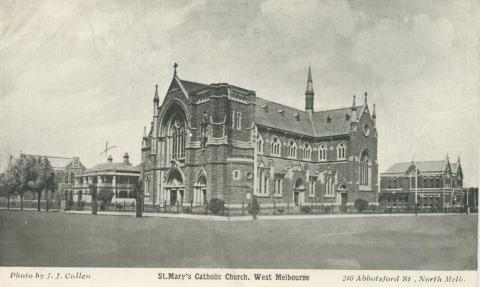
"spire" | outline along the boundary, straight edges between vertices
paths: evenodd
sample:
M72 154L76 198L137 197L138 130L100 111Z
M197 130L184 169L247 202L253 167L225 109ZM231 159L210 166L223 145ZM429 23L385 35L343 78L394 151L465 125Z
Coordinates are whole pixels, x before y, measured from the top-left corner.
M458 154L457 163L460 164L460 156Z
M448 163L449 159L449 156L447 152L446 156L446 160Z
M157 111L159 106L159 102L158 89L158 83L155 87L154 101L153 110L153 116L155 117L157 115Z
M313 84L311 70L311 66L309 65L308 75L306 91L305 93L308 94L314 94L313 88Z
M364 94L365 97L364 104L367 105L367 98L368 96L366 91Z
M372 116L374 126L376 126L376 107L374 103L373 107L373 111Z
M144 126L143 138L146 138L147 137L146 132L146 126Z
M306 111L310 111L313 112L314 97L313 84L311 71L311 67L309 64L307 83L305 95L305 104L306 102L305 109Z
M353 95L353 99L352 108L351 106L352 111L356 111L356 95Z
M158 85L159 84L155 85L155 91L154 98L154 102L159 102L158 89Z

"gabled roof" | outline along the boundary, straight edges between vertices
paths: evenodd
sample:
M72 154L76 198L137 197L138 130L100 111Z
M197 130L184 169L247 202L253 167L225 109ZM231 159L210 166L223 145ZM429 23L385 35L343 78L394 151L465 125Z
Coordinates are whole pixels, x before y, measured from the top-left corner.
M51 165L54 170L63 170L75 159L72 157L66 157L50 156L42 155L26 154L27 156L31 156L37 158L39 157L48 159Z
M193 82L190 81L180 80L184 88L190 93L204 88L210 86L205 84Z
M312 123L307 112L277 103L257 97L256 100L255 123L258 125L269 127L310 136L314 136L314 133ZM261 107L267 105L267 110ZM298 114L299 120L295 119Z
M452 174L454 175L458 175L456 174L458 173L463 176L462 168L460 163L458 161L457 163L453 163L449 164L451 165Z
M414 162L420 173L444 173L447 162L445 159L440 161L422 161ZM405 174L410 167L412 166L413 162L402 162L400 163L396 163L394 164L383 173L385 174Z
M182 80L175 74L168 89L167 93L173 90L181 89L183 91L187 93L188 98L188 94L198 90L204 88L208 87L210 85L205 84L188 81Z
M315 130L316 136L328 136L348 134L350 133L350 125L353 119L352 116L352 112L350 107L346 108L341 108L332 110L320 111L312 113L312 118ZM360 105L357 109L358 110L362 109ZM328 122L327 118L331 118Z
M344 135L350 133L350 124L353 119L352 112L350 107L330 110L313 112L311 115L305 111L297 109L281 104L258 97L256 99L256 106L255 121L257 125L278 129L314 137L317 136L325 136ZM363 106L358 106L356 110L360 110Z
M352 115L351 107L329 110L312 112L310 116L309 112L278 103L258 97L256 99L255 124L262 126L282 130L293 133L314 137L345 135L350 134L350 125L351 121L355 120ZM207 88L211 85L182 80L175 74L173 78L168 91L181 90L185 93L190 94L201 89ZM368 111L366 105L356 106L358 112L363 110Z

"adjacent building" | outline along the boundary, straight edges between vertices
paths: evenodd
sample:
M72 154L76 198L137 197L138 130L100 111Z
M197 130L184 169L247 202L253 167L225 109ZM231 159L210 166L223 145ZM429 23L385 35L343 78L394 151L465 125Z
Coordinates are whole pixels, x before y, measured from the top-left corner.
M438 210L439 209L464 206L463 199L464 194L463 189L463 175L460 158L454 163L450 163L448 155L444 160L434 161L424 161L395 163L383 173L381 174L379 203L383 206L391 208L405 208L415 206L415 194L417 194L417 200L416 202L419 207Z
M74 180L76 176L84 171L85 167L80 160L79 157L64 157L43 155L27 154L25 155L30 156L37 158L47 158L51 165L55 173L55 176L57 180L58 186L55 192L50 195L52 200L62 200L67 198L73 194L74 184ZM30 196L34 197L37 195L33 194ZM26 195L26 199L28 199L29 195Z
M305 101L305 109L301 110L256 96L255 91L224 83L204 84L183 80L177 75L176 64L173 78L161 104L156 86L153 102L153 118L149 130L145 130L142 142L142 178L147 200L159 205L192 205L200 208L212 199L221 199L231 209L249 203L254 195L263 206L277 206L327 205L339 209L356 205L360 200L376 205L378 192L377 134L375 107L371 111L367 101L367 94L358 106L354 96L351 104L344 108L318 111L314 109L314 93L312 75L309 67L305 95L294 96Z
M107 162L96 165L75 176L75 181L74 194L68 199L78 202L91 202L91 190L90 185L95 184L98 193L104 190L111 190L113 193L113 197L112 201L120 200L123 201L135 201L135 196L134 191L135 185L138 181L140 176L140 168L137 166L133 166L130 162L128 152L123 157L123 162L113 162L113 159L111 155L107 157Z

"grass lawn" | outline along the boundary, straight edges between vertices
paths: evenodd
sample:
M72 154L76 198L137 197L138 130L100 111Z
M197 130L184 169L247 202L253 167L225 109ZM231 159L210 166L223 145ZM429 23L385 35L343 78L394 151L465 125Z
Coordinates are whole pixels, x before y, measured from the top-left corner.
M251 222L232 222L180 219L140 218L117 216L99 216L23 211L0 211L0 266L131 267L192 267L215 268L290 268L313 269L354 269L475 270L477 266L477 215L422 216L351 218L271 220Z

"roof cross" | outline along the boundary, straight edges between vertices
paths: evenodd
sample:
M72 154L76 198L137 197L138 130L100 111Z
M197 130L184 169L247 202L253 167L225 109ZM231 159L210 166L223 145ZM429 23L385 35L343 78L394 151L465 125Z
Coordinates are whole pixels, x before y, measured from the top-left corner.
M175 62L173 66L174 68L174 73L175 75L177 71L176 70L178 66L179 65Z

